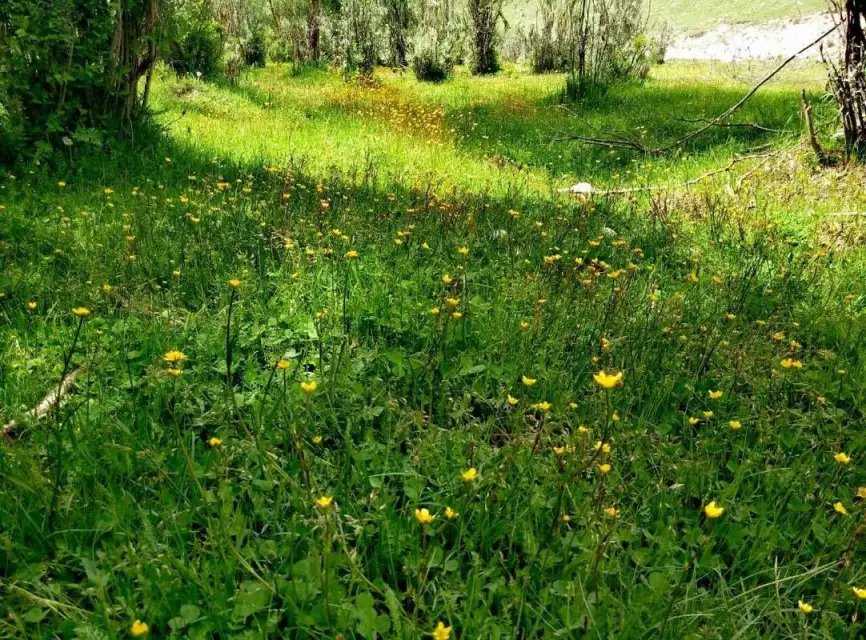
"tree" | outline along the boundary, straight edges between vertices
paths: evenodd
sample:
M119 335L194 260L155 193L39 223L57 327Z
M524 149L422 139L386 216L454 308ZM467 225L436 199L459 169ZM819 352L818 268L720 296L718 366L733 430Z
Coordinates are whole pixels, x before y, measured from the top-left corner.
M843 52L839 65L829 62L832 89L839 107L845 137L847 157L855 155L862 159L866 157L866 67L866 34L863 29L866 18L866 0L830 0L839 26L844 33Z
M20 144L25 145L38 140L50 143L90 128L130 125L144 113L148 91L139 92L140 79L149 75L157 58L157 35L164 0L4 0L0 5L0 95L5 95L6 109L20 125Z
M502 16L502 8L503 0L468 0L469 15L472 26L473 63L473 72L477 74L488 74L497 72L499 67L496 49L497 39L497 27L499 20Z
M408 60L408 35L412 22L412 15L409 4L409 0L383 0L385 21L388 29L391 63L394 67L406 67Z

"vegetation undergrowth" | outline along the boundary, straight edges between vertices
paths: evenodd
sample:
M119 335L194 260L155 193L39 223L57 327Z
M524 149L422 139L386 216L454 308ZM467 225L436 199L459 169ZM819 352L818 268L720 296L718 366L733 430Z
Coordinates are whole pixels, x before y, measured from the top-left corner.
M864 352L863 227L859 216L830 217L863 204L858 172L821 174L794 150L757 161L686 190L675 186L761 144L782 152L797 141L796 91L782 86L759 98L743 114L781 132L718 130L676 158L648 160L549 140L565 130L613 131L650 123L645 136L672 137L694 125L673 116L707 117L742 88L706 90L664 75L640 89L626 86L566 112L556 101L552 81L517 74L421 86L407 75L360 88L316 70L302 82L271 66L233 88L162 77L155 95L168 136L51 167L19 167L0 181L0 407L16 425L0 451L0 638L223 637L465 638L650 637L677 638L858 637L866 594L864 567ZM671 183L671 189L616 198L565 196L555 190L579 178L605 185ZM37 420L30 409L74 374L76 388Z

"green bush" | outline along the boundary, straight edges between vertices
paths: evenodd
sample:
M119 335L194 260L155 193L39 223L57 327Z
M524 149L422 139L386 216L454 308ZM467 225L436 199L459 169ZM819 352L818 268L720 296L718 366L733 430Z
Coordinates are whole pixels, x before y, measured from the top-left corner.
M450 74L453 66L448 60L437 54L431 49L426 49L415 54L412 61L412 69L417 79L421 81L438 82L446 80Z
M250 36L242 45L242 52L245 65L255 67L264 67L266 63L267 53L267 46L264 34L260 31L255 31Z
M207 3L196 1L182 4L173 16L172 33L166 55L166 63L179 75L201 75L207 77L216 75L221 69L224 46L224 36L222 28L215 19Z
M3 144L2 155L8 158L35 149L48 151L63 139L72 139L77 130L127 127L145 111L138 90L139 79L152 67L156 57L155 41L162 0L127 0L121 5L103 0L3 0L0 4L0 99L3 105L0 121L0 140Z

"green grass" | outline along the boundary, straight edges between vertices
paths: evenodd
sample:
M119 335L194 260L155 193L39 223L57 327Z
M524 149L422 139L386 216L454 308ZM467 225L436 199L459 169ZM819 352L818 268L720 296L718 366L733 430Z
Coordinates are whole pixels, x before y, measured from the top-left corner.
M669 25L675 34L703 32L722 23L735 24L752 24L765 22L771 20L797 18L827 10L828 4L826 0L774 0L770 2L756 2L752 0L729 0L721 2L709 0L650 0L649 5L649 16L656 25L665 24ZM506 14L511 23L530 23L534 20L535 12L533 2L512 2L507 8Z
M744 23L749 24L760 23L772 20L797 18L827 10L828 4L825 0L775 0L771 2L754 2L750 0L729 0L725 2L714 2L710 0L653 0L650 14L655 21L669 24L677 32L695 32L707 30L721 23L736 24Z
M864 418L866 303L862 217L835 214L864 210L863 172L819 170L799 143L798 88L820 91L820 77L807 67L756 96L740 117L779 131L716 129L673 156L651 158L550 139L565 132L611 135L644 127L647 142L671 140L739 98L753 69L680 65L656 69L647 84L622 86L565 110L556 97L563 79L510 72L484 81L462 76L435 87L385 73L369 88L317 71L293 78L279 65L255 72L231 88L161 77L154 92L162 134L10 170L0 182L0 421L18 420L14 436L0 445L0 638L113 638L127 636L137 618L158 638L422 638L441 621L459 638L858 638L863 607L851 587L866 586L863 553ZM555 191L579 179L609 187L664 184L666 189L619 198L571 199ZM30 411L65 375L79 370L75 391L38 421ZM755 148L771 151L688 188L681 185ZM623 386L606 391L592 379L598 371L623 372ZM710 500L726 509L718 520L702 515ZM434 522L420 525L415 510L428 508ZM800 613L797 600L813 604L813 614Z

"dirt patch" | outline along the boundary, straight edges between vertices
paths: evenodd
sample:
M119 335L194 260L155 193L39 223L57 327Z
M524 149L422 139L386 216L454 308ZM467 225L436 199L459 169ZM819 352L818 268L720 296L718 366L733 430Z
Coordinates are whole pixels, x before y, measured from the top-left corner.
M738 24L723 24L699 35L685 37L675 40L667 50L666 60L712 60L729 62L789 57L816 39L833 26L832 16L825 14L815 14L804 18L774 21L756 25ZM821 55L817 46L805 54L804 58L817 58ZM838 40L831 37L824 41L830 46L838 46Z

